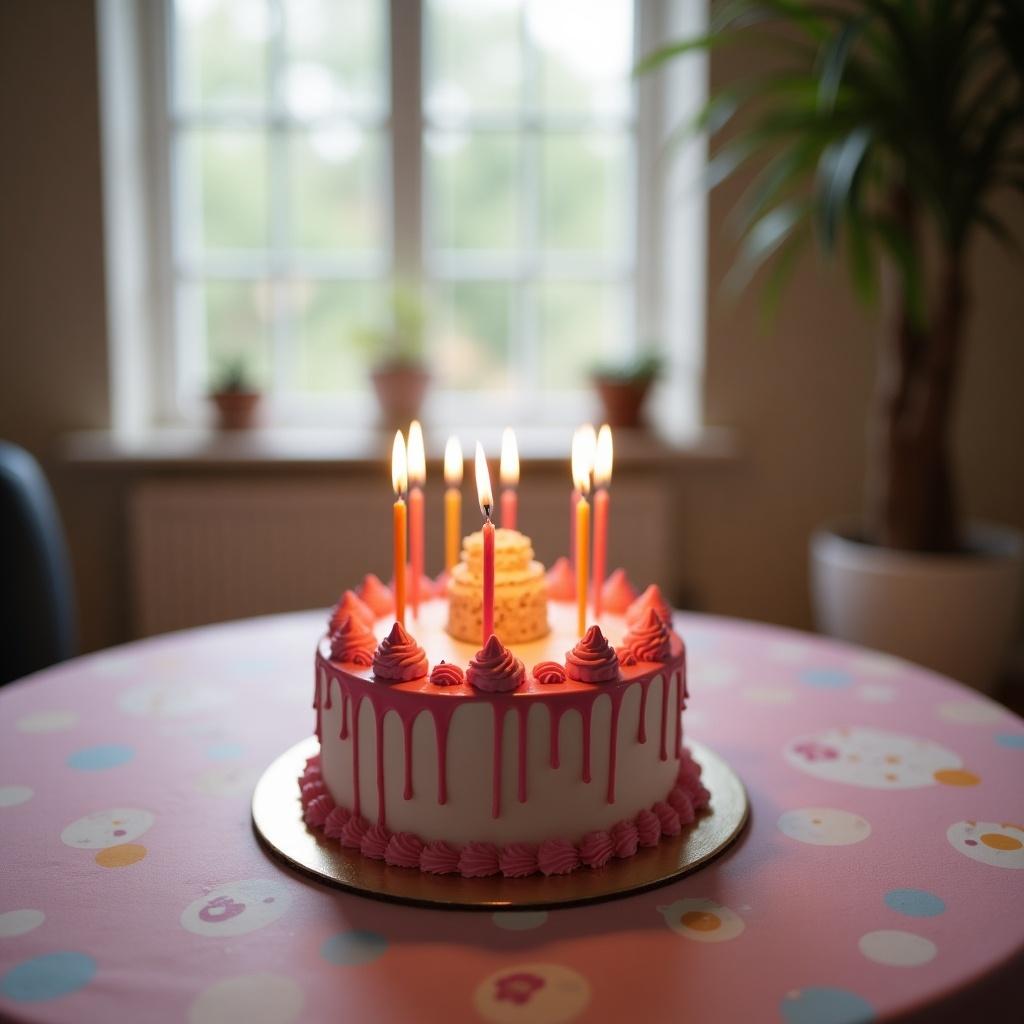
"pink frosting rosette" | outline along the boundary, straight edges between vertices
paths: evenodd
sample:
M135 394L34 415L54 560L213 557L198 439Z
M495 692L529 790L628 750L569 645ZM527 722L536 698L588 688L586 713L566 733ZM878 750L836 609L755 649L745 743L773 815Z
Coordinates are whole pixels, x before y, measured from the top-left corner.
M467 681L476 689L487 692L509 692L518 688L525 680L525 669L522 661L503 645L496 635L492 634L485 645L470 661L466 675Z
M381 617L391 614L394 610L394 598L392 592L375 574L369 573L364 577L363 581L357 589L357 595L373 612L376 617Z
M390 682L398 682L421 678L427 674L428 662L424 651L397 620L391 631L376 649L372 661L374 676L378 679Z
M554 685L564 683L566 678L566 671L564 666L554 661L542 661L534 666L532 672L533 677L541 684L550 685Z
M315 778L301 784L300 789L301 802L304 809L309 806L311 802L327 792L326 784L319 778Z
M329 620L329 627L337 629L349 616L356 616L366 627L372 627L375 621L376 616L372 609L352 589L345 591L339 600L332 609Z
M590 868L599 868L603 866L612 858L614 851L614 844L608 832L604 831L594 831L583 837L579 849L579 855L582 862Z
M651 584L629 607L626 611L625 616L627 624L631 626L642 619L649 608L653 608L671 629L672 623L672 610L663 597L659 587L655 584Z
M389 865L408 868L419 868L420 859L425 843L413 833L403 832L392 834L387 846L384 859Z
M615 649L619 659L620 667L634 667L637 663L637 659L627 647L620 646Z
M677 785L668 795L666 802L678 813L682 826L694 822L695 816L694 804L691 799L681 786Z
M603 609L612 614L624 614L637 596L636 591L629 581L624 569L620 568L614 571L605 581L601 589L601 599Z
M329 636L331 660L336 662L353 664L366 667L372 663L377 643L372 631L363 621L353 614L348 616L330 630Z
M323 793L311 801L305 808L304 819L307 824L313 827L319 827L324 824L328 816L334 808L334 802L328 793Z
M506 877L526 877L538 871L538 852L535 846L524 843L513 843L501 848L499 855L499 864L502 874Z
M352 814L343 827L339 839L340 844L345 847L359 849L364 835L370 826L364 818Z
M661 835L661 824L656 814L652 810L645 809L638 813L634 821L637 830L639 846L650 847L657 845Z
M652 606L645 612L643 617L632 625L623 640L623 644L638 662L662 663L670 659L671 653L671 636L668 626Z
M546 582L548 598L553 601L566 602L575 600L575 578L568 558L563 556L558 558L546 575Z
M458 865L460 873L465 877L485 877L498 874L500 870L498 847L492 843L484 842L469 842L461 851Z
M344 828L351 816L351 812L345 808L337 804L328 816L323 825L324 834L329 838L336 839L340 839Z
M633 821L621 821L612 826L609 832L614 848L614 853L617 858L626 858L635 854L638 846L638 831Z
M571 651L566 653L566 673L569 678L578 681L593 683L613 681L619 678L619 663L618 656L597 625L593 625Z
M433 685L441 687L456 685L461 685L465 680L465 673L459 665L442 661L433 667L430 674L430 681Z
M662 834L668 836L675 836L681 833L681 822L678 814L667 802L658 802L653 806L652 810L659 820L661 827Z
M428 843L423 848L420 859L420 869L426 872L436 874L448 874L457 873L459 869L459 851L443 840L436 840Z
M375 824L368 829L362 837L360 844L360 853L372 859L383 860L390 837L388 830L381 824Z
M546 875L571 873L580 865L579 853L573 843L564 839L549 839L542 843L537 852L537 862L539 870Z

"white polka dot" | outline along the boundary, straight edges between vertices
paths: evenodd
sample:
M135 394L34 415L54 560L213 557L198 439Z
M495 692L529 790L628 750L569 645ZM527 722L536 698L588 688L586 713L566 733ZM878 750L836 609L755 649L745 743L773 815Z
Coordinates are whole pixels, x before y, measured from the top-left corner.
M183 928L197 935L219 938L242 935L265 927L278 920L290 907L291 897L286 886L276 880L250 879L220 885L190 904L181 914L180 921Z
M898 967L909 967L920 966L929 962L938 954L937 946L931 940L909 932L894 930L879 930L865 934L861 937L858 944L861 952L866 958L882 965Z
M476 988L473 1001L479 1016L492 1024L562 1024L576 1019L590 1002L591 990L588 980L575 970L558 964L542 963L528 963L504 968L488 976Z
M236 765L216 765L200 774L196 782L196 788L205 795L221 797L236 796L251 790L253 785L252 770Z
M788 837L810 845L825 846L836 846L851 845L867 839L871 833L871 827L865 819L848 811L831 808L812 807L791 810L782 814L777 823L779 830Z
M516 931L529 930L540 927L548 921L548 914L545 910L535 912L497 912L492 915L493 922L496 926L505 930Z
M881 676L898 676L907 669L907 663L898 658L881 653L870 652L855 657L852 662L852 666L860 673Z
M766 685L749 687L743 690L742 694L747 700L764 705L775 705L791 703L795 698L796 692L792 687L782 686L770 686Z
M248 1024L288 1024L298 1018L304 1003L303 992L295 981L283 975L267 973L256 973L225 978L204 989L190 1006L188 1017L190 1024L218 1024L232 1020L244 1021Z
M28 801L33 797L34 791L29 787L21 785L6 785L0 787L0 807L11 807L19 805Z
M1000 704L980 699L970 699L968 700L953 700L944 702L938 705L936 709L938 716L948 721L969 725L980 724L988 724L1001 720L1006 712Z
M809 656L810 652L806 643L794 640L774 641L768 645L765 651L767 657L772 660L788 664L795 664L805 661Z
M38 712L22 717L17 721L16 726L19 731L32 734L64 731L73 727L80 720L77 712L69 710L51 710Z
M876 683L868 683L856 687L854 693L859 699L873 703L890 703L896 698L897 692L895 687L886 684Z
M33 909L11 910L0 914L0 938L10 938L25 934L40 926L45 921L45 914L41 911Z

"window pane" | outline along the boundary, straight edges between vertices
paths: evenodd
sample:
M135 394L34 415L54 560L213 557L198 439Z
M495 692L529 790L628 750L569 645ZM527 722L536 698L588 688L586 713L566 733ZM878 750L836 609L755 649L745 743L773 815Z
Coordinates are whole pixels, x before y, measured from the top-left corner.
M631 69L633 58L633 3L629 0L531 0L527 9L527 21L530 40L536 51L540 80L540 104L548 110L620 115L628 113L631 108Z
M429 207L433 229L432 242L441 249L506 250L516 246L520 216L519 161L520 141L518 136L506 133L482 133L432 132L426 139L430 179Z
M267 244L267 163L266 138L262 132L235 130L192 130L181 134L181 213L185 244L189 251L228 249L264 248Z
M289 174L292 245L301 249L352 251L378 250L384 247L385 219L383 190L386 186L383 144L380 134L365 132L351 124L337 123L290 135Z
M272 298L270 284L265 281L208 281L200 288L205 334L207 379L213 385L231 367L240 362L246 374L259 386L267 386L271 379L271 350L269 324L271 318Z
M266 58L269 24L267 0L179 0L175 3L176 27L176 61L178 101L184 107L234 106L246 107L263 106L267 97Z
M338 112L375 113L384 108L388 65L384 46L388 5L382 0L288 0L284 7L287 65L285 72L284 94L289 110L299 117L311 117Z
M629 161L631 146L627 136L610 132L546 135L541 142L542 159L541 236L543 248L559 251L584 251L595 254L624 255L626 251L626 223L629 194Z
M296 348L293 385L297 390L319 392L359 390L365 388L369 347L363 333L380 325L383 318L381 285L374 283L299 281L288 285L287 299L293 323Z
M520 21L520 3L516 0L428 0L425 10L426 60L427 75L425 92L426 108L432 116L456 117L475 111L506 112L517 108L521 100L522 64Z
M436 385L441 388L499 390L509 388L515 383L510 362L512 352L513 320L512 288L506 283L455 282L439 286L436 293L430 362Z
M626 321L623 289L617 285L565 282L542 284L538 289L539 332L541 355L541 384L544 388L557 390L578 389L585 386L588 373L595 363L622 349Z

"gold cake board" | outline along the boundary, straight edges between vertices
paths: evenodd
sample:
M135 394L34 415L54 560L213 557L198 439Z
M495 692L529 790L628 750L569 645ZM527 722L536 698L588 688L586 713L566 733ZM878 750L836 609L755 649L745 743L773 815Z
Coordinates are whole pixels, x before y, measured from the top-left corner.
M327 883L364 896L417 905L477 910L532 909L586 903L621 897L670 882L694 870L723 851L741 832L748 818L748 801L742 782L726 762L701 744L687 743L690 750L703 769L702 781L711 794L711 807L678 837L662 839L656 847L642 849L629 859L613 860L598 870L582 867L567 875L550 876L466 878L456 875L436 875L388 865L346 848L304 824L298 793L298 781L307 760L318 751L318 742L312 735L283 753L266 769L253 791L252 816L255 833L270 852L294 868Z

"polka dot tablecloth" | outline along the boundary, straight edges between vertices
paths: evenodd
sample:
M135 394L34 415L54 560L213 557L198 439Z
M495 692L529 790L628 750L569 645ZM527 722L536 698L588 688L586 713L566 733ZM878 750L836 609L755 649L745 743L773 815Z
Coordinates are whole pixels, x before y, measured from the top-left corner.
M807 635L700 616L679 617L690 652L691 703L685 718L687 732L722 754L744 778L751 799L751 825L725 856L674 884L619 901L551 912L453 913L391 905L327 889L285 870L263 852L250 829L249 800L259 774L276 755L310 733L312 653L324 616L302 613L165 636L70 662L0 691L0 1017L34 1021L241 1021L252 1024L329 1020L366 1022L769 1021L837 1024L925 1013L957 1003L971 1011L1011 992L1024 945L1024 722L996 703L906 663Z

